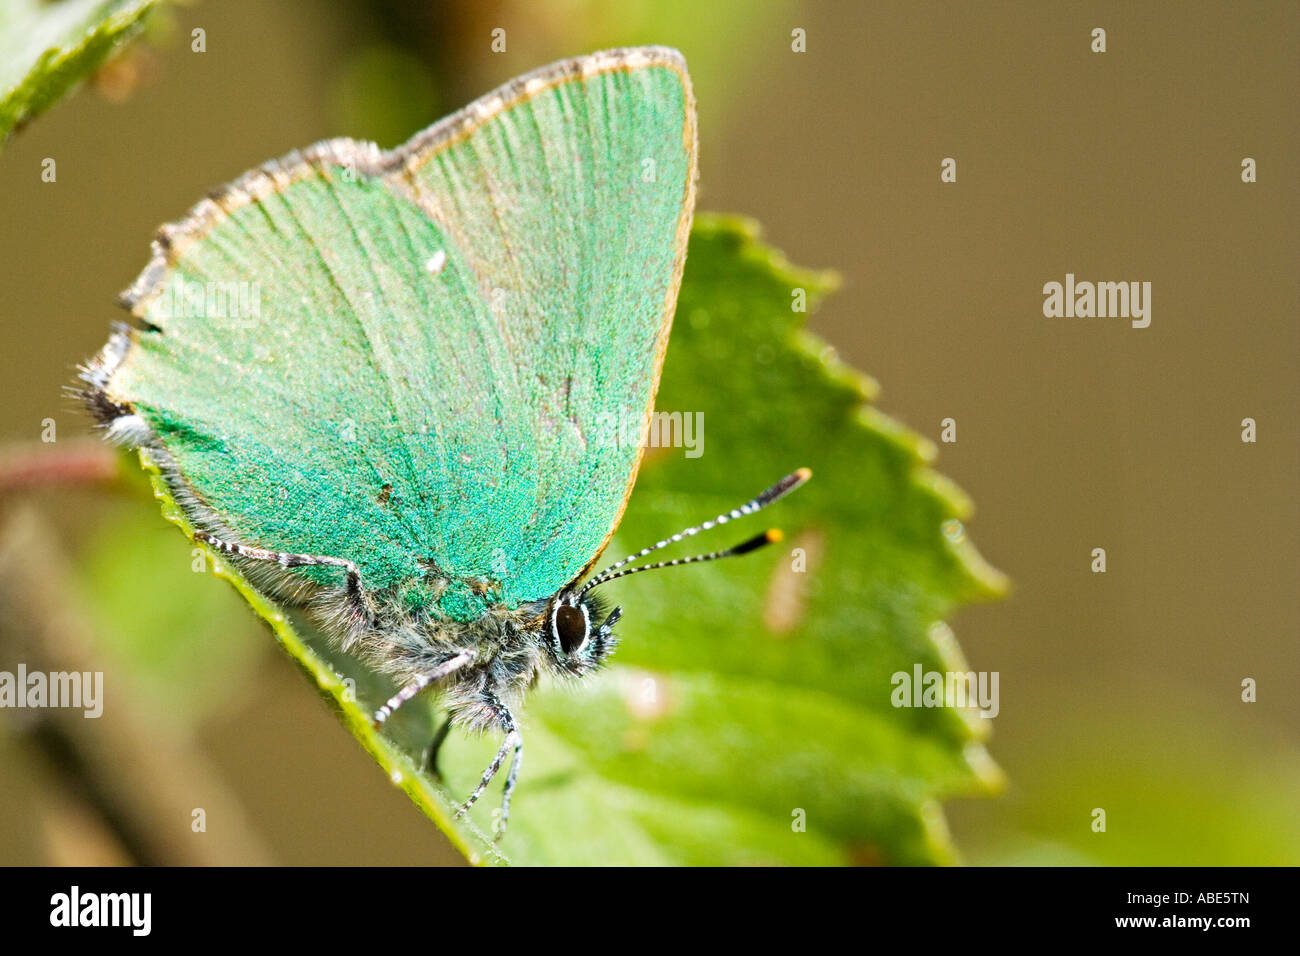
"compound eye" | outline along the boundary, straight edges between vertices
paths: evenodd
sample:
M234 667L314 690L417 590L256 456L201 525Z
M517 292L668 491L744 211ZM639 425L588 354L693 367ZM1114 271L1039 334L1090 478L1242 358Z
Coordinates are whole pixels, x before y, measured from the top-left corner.
M560 605L556 610L554 626L562 649L566 655L570 655L581 649L588 637L588 626L587 617L580 608L569 605Z

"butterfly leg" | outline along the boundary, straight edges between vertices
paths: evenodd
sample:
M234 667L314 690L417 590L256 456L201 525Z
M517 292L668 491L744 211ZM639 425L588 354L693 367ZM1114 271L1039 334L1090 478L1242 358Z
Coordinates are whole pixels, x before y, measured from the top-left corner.
M438 779L442 778L437 766L437 756L448 735L453 722L453 717L449 713L442 722L439 728L435 733L425 752L423 763L426 772Z
M431 669L422 673L405 685L373 714L372 721L377 729L400 707L414 697L422 690L430 684L447 676L471 662L475 656L474 650L466 649Z
M359 602L361 591L359 568L349 560L332 557L282 552L247 546L222 540L202 531L195 531L193 539L207 544L219 552L247 559L276 563L285 568L313 566L328 566L342 568L347 572L347 591L350 597Z
M316 566L341 567L346 573L345 604L348 614L339 620L351 633L343 639L343 646L346 651L356 639L374 625L374 613L362 588L359 570L356 564L346 559L324 556L282 552L244 545L219 539L203 531L195 531L194 540L207 544L219 552L246 559L277 564L285 568Z
M503 793L499 826L495 837L498 841L504 834L509 819L510 803L522 763L522 739L516 730L516 745L504 788Z
M506 731L506 736L492 761L485 770L478 785L455 815L457 819L463 816L476 802L499 771L508 753L513 749L513 755L503 794L500 819L497 826L496 839L500 839L504 833L509 817L510 802L522 762L522 739L510 710L492 694L484 693L484 701L492 710L499 724Z

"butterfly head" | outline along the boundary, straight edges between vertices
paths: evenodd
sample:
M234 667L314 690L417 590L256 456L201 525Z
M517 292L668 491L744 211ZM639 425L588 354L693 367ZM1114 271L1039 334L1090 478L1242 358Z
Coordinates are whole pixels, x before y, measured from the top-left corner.
M605 605L593 595L566 590L552 600L548 613L545 634L553 663L562 671L574 675L581 675L601 664L615 648L617 642L612 628L622 614L621 607L616 607L606 615L604 611Z

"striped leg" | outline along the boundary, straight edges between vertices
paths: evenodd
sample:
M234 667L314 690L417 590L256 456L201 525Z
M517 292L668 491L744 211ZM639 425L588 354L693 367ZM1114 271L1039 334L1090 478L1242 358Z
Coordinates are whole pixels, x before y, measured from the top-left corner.
M355 564L349 560L332 557L280 552L233 543L219 539L202 531L196 531L193 539L207 544L221 553L230 554L243 558L276 563L285 568L313 566L329 566L345 569L347 573L347 590L350 596L359 596L361 588L359 570Z
M495 839L499 840L504 834L509 819L510 803L522 763L522 739L516 730L515 736L516 743L513 757L504 788L502 801L500 822Z
M506 736L492 761L485 770L479 783L463 805L455 813L456 818L463 817L481 796L500 769L508 752L513 749L514 754L507 777L502 800L501 815L495 838L499 840L503 836L509 816L510 802L522 761L522 739L512 714L494 695L484 695L495 712L502 727L506 732Z
M474 651L467 649L428 671L419 675L413 680L405 685L378 710L371 719L377 729L400 707L411 699L430 684L445 677L471 662L475 655Z

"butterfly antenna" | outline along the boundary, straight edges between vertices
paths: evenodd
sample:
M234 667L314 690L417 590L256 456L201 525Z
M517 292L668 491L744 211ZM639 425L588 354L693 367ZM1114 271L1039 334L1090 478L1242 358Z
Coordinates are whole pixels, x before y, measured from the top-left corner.
M782 479L745 504L699 525L688 528L624 558L605 569L585 584L579 592L578 597L595 587L626 575L652 569L713 560L745 554L765 545L782 539L779 529L770 529L728 549L629 568L625 566L658 550L710 529L761 510L793 491L809 479L813 473L807 468L800 468Z

